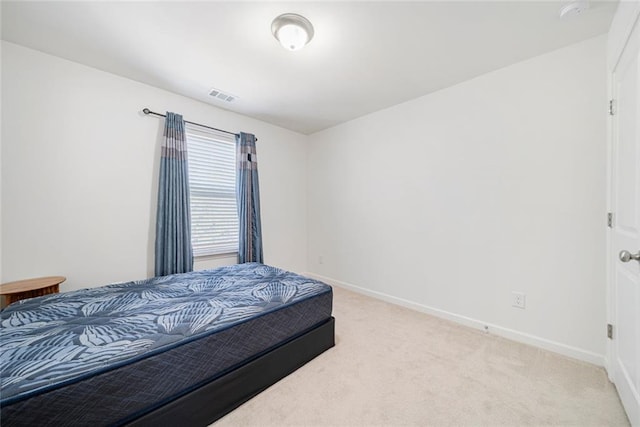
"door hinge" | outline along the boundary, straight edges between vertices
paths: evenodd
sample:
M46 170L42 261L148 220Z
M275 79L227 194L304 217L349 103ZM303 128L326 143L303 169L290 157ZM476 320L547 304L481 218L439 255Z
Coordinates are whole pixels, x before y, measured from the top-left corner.
M613 226L613 214L614 213L611 212L607 213L607 226L610 228L614 227Z
M607 336L609 339L613 339L613 325L611 324L607 324Z
M609 102L609 115L613 116L615 114L614 105L614 101L612 98Z

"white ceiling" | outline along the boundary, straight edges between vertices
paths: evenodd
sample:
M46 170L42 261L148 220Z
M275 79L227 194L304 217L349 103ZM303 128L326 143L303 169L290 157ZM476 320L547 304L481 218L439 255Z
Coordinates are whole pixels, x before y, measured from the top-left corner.
M126 2L20 2L2 1L2 39L178 93L302 133L308 134L449 86L513 63L607 32L617 4L611 1L592 2L589 10L571 19L560 20L559 9L567 1L474 1L353 2L168 2L164 1ZM272 19L284 12L301 13L313 23L316 37L302 51L290 52L283 49L271 35L270 26ZM231 104L213 99L207 93L214 87L240 97Z

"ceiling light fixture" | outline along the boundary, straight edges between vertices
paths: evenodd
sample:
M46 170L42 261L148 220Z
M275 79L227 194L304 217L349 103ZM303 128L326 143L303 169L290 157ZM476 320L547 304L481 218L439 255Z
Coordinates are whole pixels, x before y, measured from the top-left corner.
M274 19L271 26L271 30L274 36L286 50L295 51L301 49L312 40L314 33L314 29L310 21L300 15L292 13L287 13L279 16Z
M581 14L590 7L588 0L571 0L562 4L559 14L561 19L565 19L573 17Z

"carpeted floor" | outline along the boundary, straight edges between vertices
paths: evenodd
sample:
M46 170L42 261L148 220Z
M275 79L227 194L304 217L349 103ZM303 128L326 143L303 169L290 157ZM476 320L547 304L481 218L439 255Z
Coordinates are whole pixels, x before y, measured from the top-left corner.
M608 381L604 369L543 350L487 334L421 313L335 287L334 314L336 321L336 346L218 421L215 426L412 426L478 425L489 426L543 425L574 426L625 426L629 425L613 385Z

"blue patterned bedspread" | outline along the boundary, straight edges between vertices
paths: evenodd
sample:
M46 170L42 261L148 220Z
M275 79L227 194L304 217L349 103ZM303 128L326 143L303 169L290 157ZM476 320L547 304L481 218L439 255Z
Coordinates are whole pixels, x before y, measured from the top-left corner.
M0 312L0 397L2 403L72 379L83 378L157 353L311 297L331 291L330 287L324 283L276 268L260 264L248 263L211 270L186 273L38 297L14 303Z

